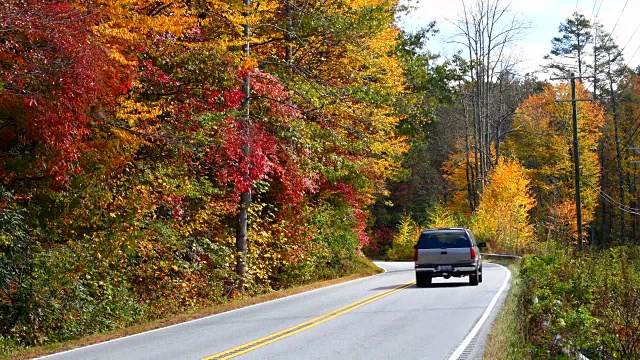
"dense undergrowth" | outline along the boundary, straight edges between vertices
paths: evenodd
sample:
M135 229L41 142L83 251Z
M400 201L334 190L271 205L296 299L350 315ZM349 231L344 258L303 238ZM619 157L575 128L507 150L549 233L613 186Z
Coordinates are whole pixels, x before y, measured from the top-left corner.
M189 209L181 217L165 216L159 207L118 209L110 216L97 216L91 211L73 206L85 200L72 192L43 192L29 200L29 207L22 206L8 194L3 195L6 200L0 216L0 356L6 356L34 347L63 342L172 316L182 313L233 302L240 295L233 290L236 282L233 227L211 225L233 221L233 216L210 216L207 203L198 203L199 194L192 190ZM353 219L346 216L348 208L334 205L307 209L298 213L298 219L305 222L306 228L268 214L256 191L256 201L251 209L251 243L245 292L240 299L360 272L367 266L356 250L358 241ZM35 221L47 212L56 214L45 217L54 220L47 223ZM321 226L330 218L337 218L330 228ZM138 213L131 222L126 220L130 212ZM75 221L63 220L72 216Z
M523 258L519 275L521 284L517 297L517 310L514 315L518 325L513 330L519 332L511 346L521 348L512 352L531 359L561 359L573 356L579 351L591 359L640 359L640 247L617 247L600 251L592 250L586 252L552 251L545 255L528 255Z

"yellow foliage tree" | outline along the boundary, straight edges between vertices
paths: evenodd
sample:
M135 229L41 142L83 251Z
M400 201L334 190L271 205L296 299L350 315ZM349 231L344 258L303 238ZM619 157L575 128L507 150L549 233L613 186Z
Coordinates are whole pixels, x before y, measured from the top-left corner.
M431 228L451 227L460 226L450 209L442 204L438 204L434 209L429 212L429 218L427 222L427 226Z
M526 175L526 170L515 160L506 160L501 159L490 175L488 184L485 188L477 211L474 216L472 228L478 238L488 240L494 251L501 250L510 253L521 253L530 246L534 239L533 232L533 227L529 220L529 211L535 206L535 200L529 189L529 180Z
M394 236L392 246L387 255L390 260L409 260L413 259L414 247L422 230L420 227L410 216L406 215L398 226L398 231Z

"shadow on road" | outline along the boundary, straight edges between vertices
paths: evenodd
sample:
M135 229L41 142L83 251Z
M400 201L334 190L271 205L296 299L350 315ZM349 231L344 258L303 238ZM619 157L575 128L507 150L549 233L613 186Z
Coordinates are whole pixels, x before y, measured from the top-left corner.
M369 291L374 291L387 290L391 290L396 289L401 286L402 286L402 284L398 284L396 285L392 285L380 287L369 289Z
M425 288L446 288L463 287L470 286L468 282L443 282L433 283ZM374 288L370 289L369 291L374 291L389 290L396 289L403 284L399 284L397 285L392 285ZM419 288L415 285L405 288L408 289L425 289L423 288Z
M468 282L445 282L443 283L433 283L426 287L427 288L446 288L461 287L465 287L470 286ZM422 288L418 288L417 286L413 286L412 289L424 289Z

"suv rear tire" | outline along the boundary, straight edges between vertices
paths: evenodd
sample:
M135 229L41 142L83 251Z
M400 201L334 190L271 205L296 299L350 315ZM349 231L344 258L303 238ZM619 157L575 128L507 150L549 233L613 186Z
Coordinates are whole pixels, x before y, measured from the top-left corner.
M426 274L416 274L416 286L419 287L428 287L432 282L432 278L430 275Z
M474 274L469 275L469 284L472 286L477 286L479 283L479 278L480 276L478 270L476 270Z

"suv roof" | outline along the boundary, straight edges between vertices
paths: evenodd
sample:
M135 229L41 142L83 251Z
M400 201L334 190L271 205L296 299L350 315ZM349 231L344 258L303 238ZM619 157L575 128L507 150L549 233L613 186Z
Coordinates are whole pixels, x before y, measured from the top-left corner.
M467 228L459 227L442 227L440 228L429 228L424 230L423 232L439 231L446 230L457 230L468 231L468 229Z

